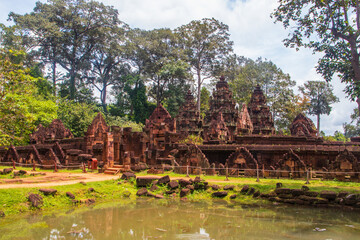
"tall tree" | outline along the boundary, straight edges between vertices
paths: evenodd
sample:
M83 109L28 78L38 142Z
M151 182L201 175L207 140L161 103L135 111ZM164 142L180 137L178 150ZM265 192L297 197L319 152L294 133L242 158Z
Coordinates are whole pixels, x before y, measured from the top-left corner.
M125 51L126 43L126 32L128 29L128 25L119 23L104 33L100 41L98 41L93 50L89 59L90 64L90 68L86 69L84 78L100 92L100 98L101 104L105 113L107 112L107 104L106 104L108 93L108 88L113 85L123 80L123 76L130 73L130 66L127 62Z
M320 115L324 114L329 115L332 109L331 105L334 103L339 102L339 99L333 94L333 90L332 86L328 83L323 81L308 81L303 86L299 87L300 92L302 92L305 96L309 98L309 107L308 114L317 116L317 128L319 134L320 132Z
M298 51L299 47L304 47L313 49L314 53L318 52L322 53L322 57L318 60L317 71L323 76L326 81L330 81L336 72L343 82L347 84L345 91L352 100L356 100L360 110L360 65L359 61L360 37L360 1L356 0L341 0L336 1L326 0L279 0L279 6L274 11L272 15L275 19L275 22L282 22L284 27L292 30L288 38L283 41L286 47L295 47Z
M14 21L19 26L28 32L28 35L33 37L37 42L39 54L53 64L54 78L55 76L56 64L60 65L63 69L67 71L69 78L69 85L70 99L75 99L76 84L80 79L80 71L88 67L88 61L91 53L98 42L104 35L105 32L119 24L118 13L114 8L95 1L85 0L48 0L48 3L37 2L35 7L32 13L23 15L12 13L9 15Z
M229 29L227 25L213 18L203 18L205 19L191 21L191 22L176 29L175 31L179 36L180 43L185 51L186 56L193 73L196 77L197 89L197 107L200 112L201 105L201 91L204 80L212 77L212 71L215 66L219 64L219 62L223 60L225 56L232 52L232 48L233 42L229 40Z

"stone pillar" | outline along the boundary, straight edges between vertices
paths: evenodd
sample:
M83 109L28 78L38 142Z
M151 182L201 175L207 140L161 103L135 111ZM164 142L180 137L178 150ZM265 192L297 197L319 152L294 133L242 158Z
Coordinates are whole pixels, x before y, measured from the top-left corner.
M104 133L103 136L104 143L103 152L103 160L104 168L106 168L113 167L114 163L114 147L113 134L111 133Z

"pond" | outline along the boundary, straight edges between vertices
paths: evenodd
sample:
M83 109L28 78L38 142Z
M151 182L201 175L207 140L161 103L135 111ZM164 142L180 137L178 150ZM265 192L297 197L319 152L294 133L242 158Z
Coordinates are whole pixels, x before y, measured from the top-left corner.
M274 239L330 239L335 240L342 239L351 240L360 239L360 220L358 211L341 210L336 209L297 207L286 205L270 206L266 207L239 205L230 204L222 201L217 201L209 203L192 203L146 200L140 200L131 204L110 204L96 205L89 208L82 208L62 213L42 215L38 214L29 216L2 219L0 223L0 239L132 239Z

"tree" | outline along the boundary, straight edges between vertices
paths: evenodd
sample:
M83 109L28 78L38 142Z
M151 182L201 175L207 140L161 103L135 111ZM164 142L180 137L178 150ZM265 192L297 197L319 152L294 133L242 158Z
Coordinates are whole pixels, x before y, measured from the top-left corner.
M31 72L29 68L24 67L23 61L26 59L26 54L21 51L16 51L0 49L0 134L0 145L22 145L28 143L30 133L35 129L38 124L48 125L51 121L57 117L56 112L57 108L55 102L49 99L45 99L42 93L43 91L37 88L37 83L42 80L35 78L29 73Z
M179 37L180 42L187 58L187 61L191 67L193 73L196 77L197 89L197 107L200 112L201 106L201 91L204 80L212 77L213 68L221 62L227 54L228 55L232 50L233 42L229 40L229 29L227 25L213 18L203 18L205 19L191 21L190 23L180 27L175 30Z
M150 31L146 31L135 29L130 32L130 42L127 47L129 56L136 70L135 73L140 75L141 78L149 85L150 89L148 93L156 102L158 104L162 102L165 98L165 94L168 90L170 84L174 84L175 81L187 81L189 74L188 75L189 67L182 59L182 53L178 46L178 40L176 35L169 29L155 29Z
M359 116L359 111L356 107L353 112L350 117L351 117L351 119L350 123L345 122L343 125L345 138L346 137L349 138L353 137L358 136L360 135L360 120L358 116Z
M89 59L90 65L90 69L86 70L84 78L100 92L100 99L104 112L107 113L107 106L106 102L108 93L108 87L109 87L123 80L122 76L129 74L131 70L129 65L125 56L126 38L126 32L128 29L128 25L119 22L107 31L105 31L100 41L98 41L93 50Z
M310 102L308 113L311 115L317 115L317 125L318 133L320 133L320 115L325 114L329 115L332 109L331 105L334 103L339 102L339 99L333 94L333 90L332 86L328 83L323 81L308 81L303 86L299 87L300 92L302 92L305 96L309 98L309 104Z
M304 47L313 49L314 53L318 52L323 54L318 62L317 71L323 76L326 81L330 81L336 72L343 82L347 84L345 91L352 100L356 99L360 110L360 65L359 61L360 37L360 2L355 0L332 1L330 0L279 0L279 7L272 13L272 17L275 18L275 22L282 22L284 27L294 29L284 41L286 47L296 47L297 51L300 47Z
M98 114L99 110L94 104L90 104L82 102L75 102L71 100L65 99L61 99L58 103L58 118L63 122L65 127L69 129L75 137L83 137L85 132L86 132L87 128L91 123L97 114Z
M88 67L88 60L94 48L106 33L110 29L119 24L118 13L114 8L95 1L85 0L48 0L48 3L37 2L35 7L32 13L23 15L12 13L9 15L17 25L28 32L28 36L33 38L38 48L38 54L47 62L52 63L54 80L54 85L56 81L55 77L56 65L60 65L68 74L70 99L74 99L76 91L76 84L80 79L80 71Z

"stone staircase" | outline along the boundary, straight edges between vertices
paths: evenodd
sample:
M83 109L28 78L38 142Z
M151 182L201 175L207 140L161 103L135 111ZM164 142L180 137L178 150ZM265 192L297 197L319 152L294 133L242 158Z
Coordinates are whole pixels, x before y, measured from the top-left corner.
M121 165L113 165L112 167L108 168L104 171L105 174L109 174L113 175L120 174L118 173L126 171L130 170L129 166Z

